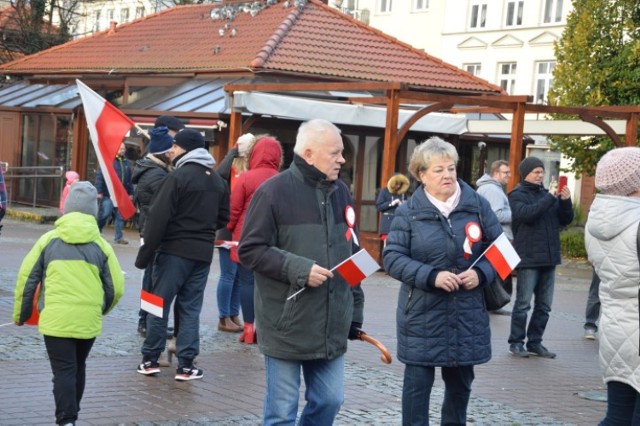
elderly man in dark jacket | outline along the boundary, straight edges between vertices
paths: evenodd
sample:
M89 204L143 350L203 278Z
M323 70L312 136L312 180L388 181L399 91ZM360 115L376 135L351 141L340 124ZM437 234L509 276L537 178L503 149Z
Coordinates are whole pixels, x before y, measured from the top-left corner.
M566 186L558 193L557 184L553 181L549 191L543 187L544 163L536 157L526 157L519 166L521 182L509 195L509 202L512 212L512 226L514 237L514 246L521 260L518 266L516 299L511 318L511 330L509 338L510 353L517 357L525 358L532 354L547 358L555 358L555 354L542 345L542 339L550 314L553 297L556 265L561 264L559 229L573 221L573 210L570 191ZM535 293L533 313L527 328L527 319L531 299ZM527 341L525 350L525 337Z
M238 252L241 263L255 272L255 309L259 347L265 356L267 386L264 407L263 425L295 424L298 409L300 370L304 373L307 404L303 410L299 424L331 425L344 399L344 355L347 349L347 337L356 339L363 320L364 296L360 286L350 287L344 279L330 270L352 255L355 235L353 205L348 187L337 177L344 161L342 140L339 129L325 120L312 120L301 125L294 149L294 159L289 169L263 183L254 194L247 213ZM291 298L301 287L307 290Z
M175 297L180 326L177 335L177 355L179 364L175 376L176 380L185 381L203 378L203 371L192 363L199 352L199 318L203 302L203 297L213 255L215 232L229 221L229 193L226 183L212 168L216 162L204 147L204 139L198 131L186 128L176 135L172 151L174 171L166 177L150 208L143 233L144 243L140 248L135 264L139 268L144 268L153 260L153 294L160 297L163 302L162 317L151 316L147 321L147 333L142 348L143 359L137 370L140 374L153 375L160 373L158 359L166 344L167 319L171 304Z

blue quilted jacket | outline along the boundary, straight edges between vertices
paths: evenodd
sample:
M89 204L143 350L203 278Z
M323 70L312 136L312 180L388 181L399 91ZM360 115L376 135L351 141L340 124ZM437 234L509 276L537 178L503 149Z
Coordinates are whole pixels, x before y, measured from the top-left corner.
M438 271L448 270L461 272L469 268L488 245L502 233L500 223L485 199L477 195L471 187L462 181L458 181L462 191L460 201L447 220L427 198L424 190L420 189L415 192L410 201L397 208L383 256L385 268L391 276L401 281L396 315L399 360L407 364L427 366L444 366L451 367L484 363L491 359L491 344L489 320L481 288L495 279L495 270L483 256L474 267L480 277L480 285L471 291L461 290L449 293L434 287L433 278ZM464 259L463 244L466 237L465 228L469 222L475 222L483 227L483 241L472 244L472 254L468 259Z

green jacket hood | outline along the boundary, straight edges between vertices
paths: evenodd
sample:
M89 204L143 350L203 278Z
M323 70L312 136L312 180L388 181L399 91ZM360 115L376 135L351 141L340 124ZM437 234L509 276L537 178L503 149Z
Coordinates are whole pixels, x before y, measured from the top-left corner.
M97 221L94 216L78 212L66 213L56 221L55 225L59 233L60 238L65 242L71 244L77 244L88 243L98 238L100 233L97 225Z

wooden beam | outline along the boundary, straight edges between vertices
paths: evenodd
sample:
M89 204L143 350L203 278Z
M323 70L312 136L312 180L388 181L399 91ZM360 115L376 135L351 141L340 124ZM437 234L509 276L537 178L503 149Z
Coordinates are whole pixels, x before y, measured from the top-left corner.
M399 106L399 94L397 90L392 89L387 91L387 96L388 100L386 110L386 120L385 133L382 157L381 184L383 187L393 174L395 170L395 160L398 143L397 135Z
M625 137L625 142L626 146L637 146L638 140L638 113L630 113L630 114L627 120L626 130Z
M554 113L565 114L579 115L587 113L593 116L599 116L615 118L622 118L626 119L628 117L629 113L613 107L577 107L555 106L536 104L526 104L526 111L529 113L535 113L550 114ZM640 108L636 108L636 112L640 112Z
M408 100L421 100L427 102L438 102L491 107L503 109L505 111L512 111L516 104L523 104L532 100L532 96L506 96L502 95L488 96L468 96L446 95L423 92L400 91L400 98L401 102Z
M414 113L402 126L398 131L396 139L398 142L402 141L410 129L419 119L432 112L444 110L450 108L453 104L437 103L423 108Z
M583 114L585 113L579 115L582 120L592 124L602 129L612 140L617 147L623 146L622 141L613 129L606 123L598 117L594 116L590 114Z
M509 156L509 162L512 173L507 185L507 192L511 191L520 181L519 168L519 164L524 158L525 154L523 146L523 135L524 121L525 107L524 103L518 103L512 111L513 115L512 128Z

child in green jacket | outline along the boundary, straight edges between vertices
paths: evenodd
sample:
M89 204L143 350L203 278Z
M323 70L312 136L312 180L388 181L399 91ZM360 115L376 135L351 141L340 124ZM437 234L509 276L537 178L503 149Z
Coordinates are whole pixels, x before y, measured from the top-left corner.
M13 318L16 325L22 325L31 318L35 300L39 317L39 332L43 335L53 374L53 390L56 406L56 423L62 425L73 425L77 419L85 384L85 362L96 337L102 332L102 316L114 308L124 291L124 276L112 247L101 237L96 220L98 210L96 189L88 182L77 182L71 187L64 205L64 215L55 222L55 229L40 237L23 261L17 277Z

